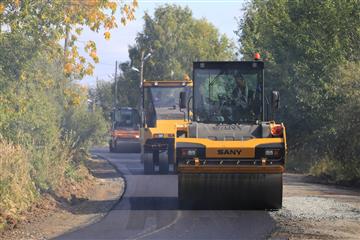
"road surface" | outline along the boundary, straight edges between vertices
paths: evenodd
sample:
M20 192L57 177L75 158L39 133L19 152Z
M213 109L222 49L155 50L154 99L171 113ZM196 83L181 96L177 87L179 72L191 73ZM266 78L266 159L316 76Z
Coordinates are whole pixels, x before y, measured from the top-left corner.
M58 239L268 239L360 239L360 194L358 190L312 183L308 182L303 175L289 174L284 174L284 193L283 208L279 211L274 212L260 211L185 211L177 209L177 175L144 175L139 154L131 154L109 153L107 149L94 149L93 154L110 161L124 176L126 183L126 188L123 197L108 214L108 215L99 222L59 237Z
M122 172L126 182L126 188L125 193L121 200L109 213L104 219L97 223L60 237L57 239L264 239L271 233L275 226L275 222L268 212L264 211L186 211L178 210L177 205L177 175L144 175L142 166L139 154L131 154L109 153L107 149L97 149L92 153L109 160Z

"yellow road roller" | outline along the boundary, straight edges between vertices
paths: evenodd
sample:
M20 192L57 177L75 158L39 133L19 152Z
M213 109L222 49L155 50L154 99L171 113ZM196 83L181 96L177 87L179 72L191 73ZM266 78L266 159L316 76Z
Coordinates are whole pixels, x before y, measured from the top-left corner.
M175 138L185 137L187 134L187 111L179 108L179 95L181 91L187 93L188 98L191 96L192 84L191 78L185 77L184 80L170 80L154 81L144 80L142 87L142 126L140 130L141 152L141 161L143 162L145 174L153 174L157 173L164 174L168 174L171 167L173 169L175 158Z
M191 108L192 113L186 137L176 139L176 171L178 175L178 196L180 209L278 209L282 207L282 180L287 149L285 125L274 121L274 114L279 106L280 96L278 90L266 95L264 89L264 62L256 60L253 61L219 62L193 62L193 92L192 101L188 100L187 92L180 93L180 108L187 110Z

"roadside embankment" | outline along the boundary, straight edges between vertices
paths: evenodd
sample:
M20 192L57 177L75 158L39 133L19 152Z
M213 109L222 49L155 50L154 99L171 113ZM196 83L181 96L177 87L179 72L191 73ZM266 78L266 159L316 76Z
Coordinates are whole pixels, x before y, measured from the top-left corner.
M122 195L124 190L124 182L117 171L105 160L93 158L86 159L84 168L81 171L82 180L78 182L65 181L63 185L54 190L43 193L42 197L34 204L20 213L18 218L13 220L13 224L0 234L1 239L49 239L97 221L107 214L107 213L119 199Z

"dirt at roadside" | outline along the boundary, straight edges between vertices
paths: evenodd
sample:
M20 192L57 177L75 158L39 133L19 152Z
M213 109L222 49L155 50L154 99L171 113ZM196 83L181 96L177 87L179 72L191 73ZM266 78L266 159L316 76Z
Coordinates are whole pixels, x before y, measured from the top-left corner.
M51 192L45 193L41 201L22 214L22 218L20 222L14 222L13 229L10 229L0 234L0 239L8 240L13 239L49 239L95 222L99 220L116 204L123 193L124 189L124 181L116 170L105 160L101 159L97 159L93 157L87 161L87 168L89 169L84 176L84 180L79 184L67 183L60 189L55 192Z
M276 212L271 212L271 216L278 222L277 227L269 239L360 239L360 191L352 189L329 185L317 184L309 182L303 175L291 174L285 174L284 179L284 191L283 208Z

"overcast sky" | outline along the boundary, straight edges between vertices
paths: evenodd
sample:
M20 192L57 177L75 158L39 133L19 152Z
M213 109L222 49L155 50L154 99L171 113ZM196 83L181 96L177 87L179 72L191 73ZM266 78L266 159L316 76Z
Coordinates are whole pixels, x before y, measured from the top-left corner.
M167 3L171 3L183 6L187 6L192 10L194 18L205 18L219 29L220 33L224 33L231 39L236 40L236 36L234 33L237 27L237 23L236 18L242 17L242 10L245 0L212 0L190 0L186 1L176 0L175 1L139 0L139 6L136 10L136 20L128 23L125 27L119 24L119 28L115 29L111 31L111 39L107 42L103 37L103 31L96 33L89 31L84 31L80 38L79 47L83 47L84 43L89 40L94 40L97 44L97 50L100 61L96 66L93 76L87 77L81 81L84 84L93 86L97 78L101 80L110 80L109 74L113 74L115 69L115 61L117 60L121 62L129 60L128 55L128 46L134 44L136 35L143 27L143 17L145 12L147 12L151 15L153 15L154 9Z

